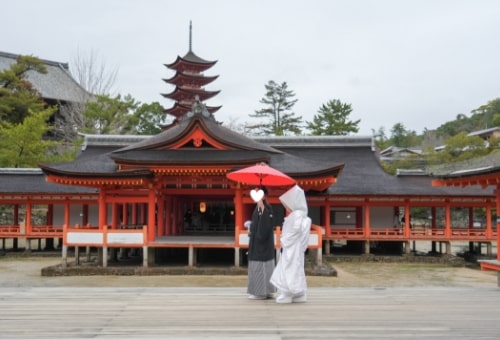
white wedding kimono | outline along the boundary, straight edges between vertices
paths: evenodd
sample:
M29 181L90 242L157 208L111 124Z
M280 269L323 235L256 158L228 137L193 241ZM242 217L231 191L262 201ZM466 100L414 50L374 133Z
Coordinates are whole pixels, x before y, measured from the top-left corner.
M279 198L281 202L290 213L285 219L282 227L281 240L282 253L270 281L281 293L292 296L299 296L306 293L307 287L305 272L304 267L305 254L308 244L311 224L311 220L307 215L308 213L307 204L304 192L300 187L296 185Z

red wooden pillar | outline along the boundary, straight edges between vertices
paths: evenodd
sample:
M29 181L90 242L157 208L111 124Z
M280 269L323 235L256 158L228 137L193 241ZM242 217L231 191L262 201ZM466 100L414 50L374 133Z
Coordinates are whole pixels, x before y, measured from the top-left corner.
M111 220L111 229L117 229L119 225L119 212L118 214L119 208L119 204L115 202L113 202L112 204L112 208L111 215L112 213Z
M491 238L492 236L492 232L491 213L491 209L490 205L487 205L486 208L486 236L487 238Z
M13 224L17 226L19 226L19 206L18 204L14 204L13 209ZM14 238L13 241L13 249L17 250L18 248L18 238Z
M364 235L365 237L369 237L371 232L370 219L370 207L368 203L368 202L365 201L364 208Z
M172 222L172 198L169 194L166 198L166 214L165 219L166 231L166 235L172 235L173 231Z
M158 197L157 210L157 218L158 232L158 236L162 236L165 235L165 225L164 220L165 220L164 216L165 208L165 199L163 195L162 196Z
M500 243L500 184L497 184L497 189L495 190L496 198L496 222L497 242L497 260L500 261L500 251L498 250Z
M28 235L32 233L32 206L31 202L27 202L26 207L25 226L26 234L28 234Z
M155 240L156 226L155 220L156 212L156 198L155 189L151 188L149 192L148 199L148 217L147 221L148 231L148 241L151 241L150 242Z
M236 233L240 230L244 229L243 226L244 222L243 211L243 198L241 186L238 183L236 188L234 200L235 212L235 233Z
M121 213L122 217L121 221L122 225L126 225L129 224L128 208L128 204L127 203L123 203L122 206L122 211Z
M370 206L366 200L365 199L364 208L364 235L366 239L364 242L364 253L369 255L370 251L370 242L369 240L371 232L370 217Z
M107 223L107 207L105 198L105 194L103 189L101 189L98 200L99 200L99 229L102 230L103 228Z
M325 235L329 236L330 234L331 236L331 211L331 207L329 202L327 202L324 207L324 217Z
M68 201L66 201L64 205L64 224L68 227L70 227L70 202Z
M46 221L46 225L53 227L53 219L54 213L53 204L48 204L47 207ZM54 238L46 238L45 243L46 241L45 248L48 249L54 249Z
M404 234L406 237L410 237L411 235L411 210L410 206L408 202L405 203L404 215L405 221L404 230Z
M451 209L449 201L447 199L445 206L445 234L447 237L451 237Z

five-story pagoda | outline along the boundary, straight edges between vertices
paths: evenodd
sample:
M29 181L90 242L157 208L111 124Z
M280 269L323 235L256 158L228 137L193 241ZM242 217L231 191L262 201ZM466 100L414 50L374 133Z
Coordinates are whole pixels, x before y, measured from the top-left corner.
M203 102L217 95L221 91L208 91L203 87L214 81L219 76L206 76L202 73L211 68L218 61L207 61L197 56L192 50L192 26L190 22L189 43L189 50L184 57L178 56L176 60L170 64L165 64L166 67L175 71L175 75L168 79L164 79L164 81L175 86L175 88L172 92L165 94L161 94L165 97L175 101L174 105L170 108L165 110L165 113L173 115L177 119L191 110L193 104L197 98ZM211 114L219 110L221 106L206 106L207 111Z

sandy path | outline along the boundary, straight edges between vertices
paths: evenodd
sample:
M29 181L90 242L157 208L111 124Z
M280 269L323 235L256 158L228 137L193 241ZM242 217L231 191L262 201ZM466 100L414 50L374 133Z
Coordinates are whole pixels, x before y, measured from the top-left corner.
M461 267L449 267L441 265L397 263L346 263L339 262L334 265L338 273L337 277L322 277L308 276L308 283L310 287L412 287L435 286L466 287L497 287L497 274L493 272ZM0 257L0 287L55 287L64 286L105 287L182 287L197 286L220 287L246 287L246 276L195 276L191 275L179 276L78 276L62 277L41 277L41 268L61 263L59 258L45 257Z

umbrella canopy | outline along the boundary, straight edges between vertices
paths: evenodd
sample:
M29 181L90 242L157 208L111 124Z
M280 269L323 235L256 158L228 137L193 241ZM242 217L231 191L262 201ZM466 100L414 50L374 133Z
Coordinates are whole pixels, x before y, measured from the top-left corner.
M292 178L285 174L275 169L264 163L261 163L256 165L248 167L225 174L227 178L233 181L243 183L243 184L265 186L278 186L293 185L296 181Z

